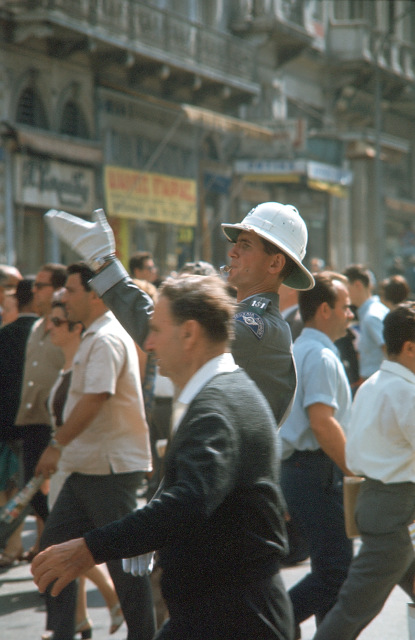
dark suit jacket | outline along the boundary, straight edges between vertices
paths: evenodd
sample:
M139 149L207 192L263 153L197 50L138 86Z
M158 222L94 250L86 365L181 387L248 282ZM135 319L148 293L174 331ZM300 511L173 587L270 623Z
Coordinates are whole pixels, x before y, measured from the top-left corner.
M32 326L39 317L32 315L22 315L13 322L0 328L0 439L8 439L8 428L13 426L19 405L23 373L26 345Z
M155 550L159 550L159 563L163 569L162 588L166 601L182 604L207 595L219 589L228 591L239 590L250 581L270 577L278 568L279 559L286 551L283 505L278 485L279 465L277 450L277 431L271 409L256 386L242 369L214 376L192 401L172 441L166 457L164 485L157 498L141 509L119 521L87 533L85 540L97 563L114 559L133 556Z

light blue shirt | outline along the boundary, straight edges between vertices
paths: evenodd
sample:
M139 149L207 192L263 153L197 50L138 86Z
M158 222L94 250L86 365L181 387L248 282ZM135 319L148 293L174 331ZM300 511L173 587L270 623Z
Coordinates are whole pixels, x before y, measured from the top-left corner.
M384 343L383 332L383 320L390 310L379 300L378 296L372 296L361 305L357 312L359 322L360 336L358 346L360 356L359 367L361 377L367 378L378 370L384 357L384 355L382 347Z
M351 405L351 394L348 379L336 347L326 334L318 330L306 327L294 343L293 350L297 371L297 390L292 410L285 422L280 429L280 436L282 443L282 459L286 459L292 455L295 450L306 451L318 450L320 446L310 426L307 408L316 403L321 403L333 408L335 418L342 426L347 424Z

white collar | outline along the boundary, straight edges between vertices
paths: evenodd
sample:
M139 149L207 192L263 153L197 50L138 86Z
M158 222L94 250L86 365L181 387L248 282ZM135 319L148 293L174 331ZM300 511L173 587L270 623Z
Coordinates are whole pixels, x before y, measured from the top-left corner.
M235 371L238 367L235 362L231 353L224 353L206 362L193 376L192 376L183 389L178 397L178 401L184 404L188 405L204 386L216 375L222 373Z
M215 376L221 373L233 372L238 368L231 353L224 353L219 356L213 358L207 362L192 376L183 389L174 404L172 420L172 431L175 433L186 412L189 405L202 388Z

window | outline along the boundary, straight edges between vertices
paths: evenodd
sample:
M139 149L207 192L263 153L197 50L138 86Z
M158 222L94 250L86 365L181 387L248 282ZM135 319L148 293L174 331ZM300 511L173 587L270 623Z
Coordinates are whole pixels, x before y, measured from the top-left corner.
M49 129L45 110L43 104L35 90L31 87L27 87L21 94L17 105L16 122L30 126L45 129Z
M88 130L85 119L81 110L73 100L69 100L65 105L63 111L60 129L60 133L65 134L69 136L83 138L89 138Z

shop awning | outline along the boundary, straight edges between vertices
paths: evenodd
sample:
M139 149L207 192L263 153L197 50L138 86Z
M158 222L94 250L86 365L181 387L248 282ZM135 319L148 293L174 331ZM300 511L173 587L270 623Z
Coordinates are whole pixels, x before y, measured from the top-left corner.
M272 142L275 137L275 133L272 129L233 117L220 114L207 109L186 104L182 104L181 107L185 114L187 119L190 123L202 126L207 129L225 133L242 134L252 138L264 140Z
M29 149L37 153L51 157L68 160L72 162L95 165L103 162L103 153L101 143L84 140L75 140L68 136L50 133L31 129L22 125L12 125L8 123L2 123L3 127L7 127L7 132L2 134L14 138L20 148Z
M205 129L224 133L241 134L250 138L271 142L275 139L276 134L274 130L268 127L260 125L241 119L219 113L209 109L190 105L186 103L176 104L155 96L151 96L128 88L125 93L144 105L164 110L172 114L182 115L185 122L203 127ZM111 90L118 91L118 89L110 83L106 83L105 87Z
M328 192L338 197L346 197L347 189L353 182L353 172L328 164L302 159L292 161L280 160L242 160L235 163L235 173L241 176L244 181L284 183L305 183L312 189Z

